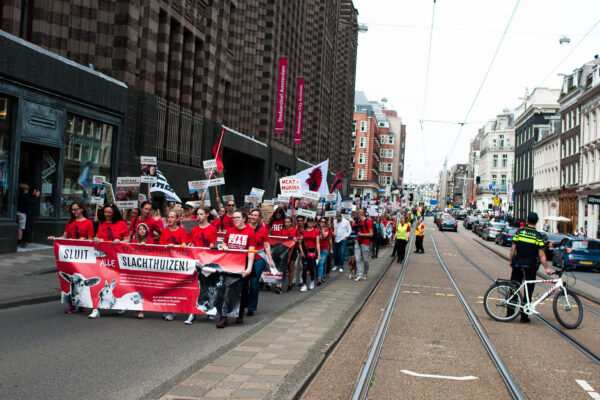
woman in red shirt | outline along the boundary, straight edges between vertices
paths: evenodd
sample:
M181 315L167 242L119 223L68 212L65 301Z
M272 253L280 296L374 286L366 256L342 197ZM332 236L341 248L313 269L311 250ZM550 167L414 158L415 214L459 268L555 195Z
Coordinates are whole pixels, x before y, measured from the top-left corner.
M282 232L284 225L284 219L285 215L282 208L278 207L273 214L268 224L269 228L269 234L272 236L282 236Z
M146 224L150 232L149 236L154 242L158 242L162 228L162 221L156 219L152 217L153 210L152 205L149 201L145 201L141 204L140 209L139 216L134 217L131 221L129 228L131 232L135 232L138 225L142 223Z
M121 213L115 204L110 204L105 206L99 216L99 220L100 224L97 231L94 241L96 245L103 241L110 241L114 244L117 244L121 242L126 243L130 241L129 232L126 223L123 219ZM98 309L93 309L92 313L87 317L92 318L98 318L100 315Z
M196 211L195 217L199 224L193 228L188 237L188 245L190 246L208 248L216 248L217 242L217 228L209 223L207 219L210 213L210 209L207 207L199 207ZM185 322L186 325L192 325L197 321L194 313L190 314ZM211 314L206 316L210 320L215 319Z
M288 287L287 291L290 292L292 291L292 283L294 274L295 264L298 257L298 238L297 240L298 232L295 226L294 228L293 219L290 217L285 217L284 222L284 228L282 229L281 236L289 238L293 240L295 244L291 251L292 251L288 267L287 276L288 274Z
M249 293L247 305L248 311L248 315L252 316L257 309L259 293L259 281L264 270L267 266L267 261L271 267L274 267L269 240L269 234L267 228L261 225L262 214L260 210L255 209L250 212L248 226L254 230L256 237L256 249L258 253L255 257L253 264L254 277L250 281ZM280 288L276 288L277 294L281 293Z
M149 236L149 230L148 226L144 223L138 224L136 232L131 241L131 243L142 244L154 244L154 241Z
M304 229L302 244L303 248L303 252L305 256L303 260L303 269L302 273L303 285L299 291L305 292L307 291L307 287L312 290L314 286L316 267L320 260L319 230L315 228L314 220L311 216L306 219L305 231ZM310 283L307 279L307 272L310 276Z
M243 313L246 307L249 281L254 276L253 266L254 256L255 258L256 237L254 229L246 225L247 216L244 210L236 210L233 214L232 218L234 226L228 229L221 248L226 251L230 249L243 250L247 250L246 268L242 274L243 285L240 302L239 315L236 320L236 323L243 323ZM228 317L222 316L217 324L217 328L225 328L228 324Z
M87 208L82 200L78 199L73 202L70 207L70 217L68 221L63 234L58 239L77 239L86 240L94 238L94 232L93 225L88 216L88 212ZM67 308L64 313L72 313L76 311L77 307L71 304ZM48 239L51 240L57 239L53 236L49 236Z
M324 268L324 264L327 258L328 254L329 245L330 237L330 231L327 226L326 218L319 218L319 238L320 256L320 260L318 264L317 279L317 285L321 285L322 281L323 274Z
M212 220L211 225L215 226L216 227L218 231L226 231L225 227L223 225L223 217L225 216L226 212L225 207L221 205L218 209L218 217Z

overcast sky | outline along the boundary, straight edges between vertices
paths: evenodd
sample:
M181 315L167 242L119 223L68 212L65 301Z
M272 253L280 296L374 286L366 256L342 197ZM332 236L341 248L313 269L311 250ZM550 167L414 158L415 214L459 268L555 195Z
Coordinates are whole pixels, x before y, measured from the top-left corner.
M450 152L459 131L459 125L425 122L421 133L419 119L458 122L463 121L473 101L516 4L517 0L437 0L435 15L427 95L424 106L425 81L433 5L433 0L354 0L359 22L368 25L368 32L359 34L357 65L356 90L364 92L370 100L388 99L386 108L396 109L407 127L405 183L436 182L444 160L448 155L448 166L467 161L469 143L486 120L493 118L505 108L513 109L518 106L527 88L531 91L536 87L560 88L562 80L557 73L569 73L600 53L600 24L582 41L585 35L600 19L600 0L521 0L506 36L481 92L466 122L472 123L464 126L454 150ZM566 34L571 40L570 45L559 45L559 39ZM557 65L575 47L574 51L562 64Z

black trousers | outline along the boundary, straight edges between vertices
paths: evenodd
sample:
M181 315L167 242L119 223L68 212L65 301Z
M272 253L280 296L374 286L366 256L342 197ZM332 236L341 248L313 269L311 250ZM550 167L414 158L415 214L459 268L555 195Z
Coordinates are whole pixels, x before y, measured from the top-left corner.
M239 313L239 317L243 317L245 309L246 309L249 292L249 283L252 278L250 275L242 279L243 283L240 302Z
M416 243L415 241L416 248L416 252L419 252L424 253L423 243L424 237L425 236L416 236Z
M535 280L536 278L537 267L520 268L515 266L516 267L512 267L512 270L510 278L512 280L520 283L524 280ZM533 297L533 292L535 288L535 283L531 283L527 285L527 290L529 297L530 302ZM523 302L524 304L527 300L524 293L522 293ZM522 314L523 317L526 314Z
M406 240L396 239L395 245L394 248L394 253L396 253L398 262L402 262L404 260L406 244L407 242Z
M378 237L374 237L371 243L371 249L372 257L374 258L378 256L378 255L380 244L381 239Z

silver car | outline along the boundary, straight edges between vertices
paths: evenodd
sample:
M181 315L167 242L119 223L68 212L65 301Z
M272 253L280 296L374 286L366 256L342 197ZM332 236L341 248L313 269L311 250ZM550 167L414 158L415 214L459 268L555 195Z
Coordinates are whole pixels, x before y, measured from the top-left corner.
M493 240L496 238L497 234L501 232L503 228L504 228L508 225L506 223L492 222L490 224L486 226L482 232L482 239L486 240Z

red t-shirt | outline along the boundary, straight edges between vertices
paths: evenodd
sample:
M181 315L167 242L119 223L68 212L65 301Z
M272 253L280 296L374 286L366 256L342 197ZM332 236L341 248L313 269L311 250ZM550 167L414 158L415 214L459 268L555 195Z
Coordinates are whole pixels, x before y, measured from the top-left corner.
M82 239L80 238L90 239L94 237L94 231L92 221L86 218L86 219L79 221L75 220L67 224L65 230L68 239Z
M284 228L284 221L282 220L274 220L271 225L270 231L272 236L282 236L282 232Z
M130 230L135 234L136 230L139 225L143 223L148 226L148 237L153 238L154 232L160 233L162 230L162 221L150 217L145 219L137 218L137 221L134 217L130 226ZM135 220L135 226L132 225Z
M145 241L145 244L154 244L153 238L147 237ZM131 239L131 243L138 243L137 238L134 236L132 240Z
M119 221L115 223L111 223L104 221L106 222L101 223L96 234L99 239L112 241L116 239L123 240L129 237L129 232L125 221Z
M267 228L261 225L257 231L255 230L256 241L256 245L255 249L260 250L264 248L264 242L269 243L269 234Z
M316 241L319 235L319 232L317 228L313 228L310 232L307 228L305 231L303 236L304 244L307 248L316 249Z
M169 228L163 229L161 233L159 244L163 245L167 245L172 244L177 245L186 244L188 241L188 236L186 231L183 227L178 227L174 232Z
M256 247L257 242L255 233L253 229L247 225L243 229L239 229L235 226L227 230L224 240L224 243L231 249L236 249L247 250L251 246Z
M364 234L368 234L369 230L373 229L372 221L370 219L366 219L361 225L361 226L358 231ZM363 245L370 245L371 241L371 237L360 237L359 239L358 237L358 242Z
M189 242L193 244L193 246L198 247L209 247L217 242L217 229L214 225L209 225L203 229L199 226L195 226L190 233L188 238Z
M325 232L329 233L327 234L329 235L325 238L321 238L320 236L320 249L321 251L326 250L328 250L329 246L329 242L331 237L331 233L329 229L327 228L325 228Z
M210 223L215 226L220 231L226 231L230 228L234 227L233 219L226 214L225 213L222 217L216 218ZM222 225L222 229L221 226L221 220L223 221Z
M297 237L298 233L297 229L294 227L293 227L289 229L289 230L285 228L282 229L280 236L291 238L293 238Z

